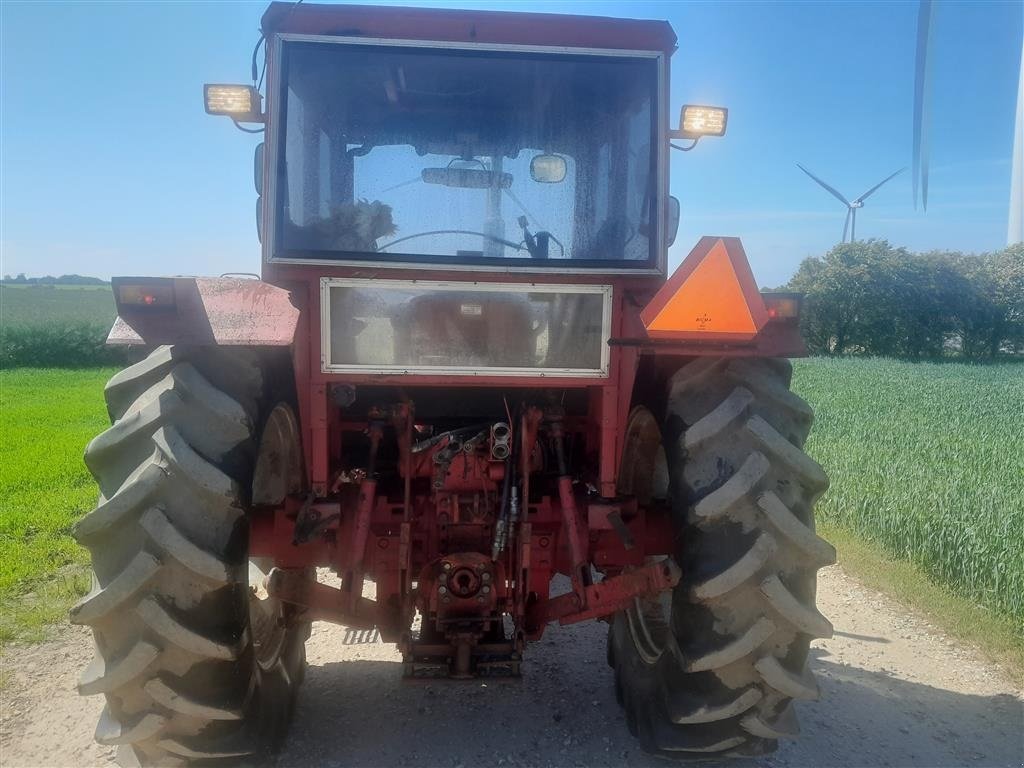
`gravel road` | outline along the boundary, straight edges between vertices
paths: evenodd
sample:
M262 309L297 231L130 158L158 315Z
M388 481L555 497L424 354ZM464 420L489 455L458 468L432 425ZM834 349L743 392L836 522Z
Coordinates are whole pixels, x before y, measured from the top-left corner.
M394 648L342 627L317 624L308 645L309 667L288 749L279 757L278 766L446 766L666 766L670 763L643 755L629 734L613 696L610 671L605 664L605 625L592 623L568 628L553 627L541 642L528 649L524 681L513 683L402 684ZM833 567L820 572L819 607L835 624L835 638L813 644L813 666L822 686L823 700L815 705L798 704L804 735L795 743L785 743L776 755L744 766L1024 766L1024 697L1022 686L971 649L961 648L924 621ZM92 654L89 633L68 627L51 642L32 647L10 647L4 650L0 758L1 766L113 766L113 750L93 744L92 731L102 705L100 698L81 699L72 691L76 675Z

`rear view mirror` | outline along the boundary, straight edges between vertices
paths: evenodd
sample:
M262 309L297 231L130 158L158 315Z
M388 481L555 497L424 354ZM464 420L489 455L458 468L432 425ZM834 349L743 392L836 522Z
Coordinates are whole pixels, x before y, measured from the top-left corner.
M677 235L681 214L681 208L679 200L671 195L668 202L668 218L666 224L666 229L667 245L671 246L674 242Z
M260 142L255 148L254 157L254 184L257 195L262 195L263 189L263 172L264 150L264 143Z
M473 168L446 167L448 168L423 168L421 175L423 182L459 188L475 188L479 189L498 188L506 189L511 186L513 179L511 174Z
M567 168L565 159L561 156L552 154L542 154L534 157L531 161L530 169L531 177L534 181L542 183L559 183L565 179Z

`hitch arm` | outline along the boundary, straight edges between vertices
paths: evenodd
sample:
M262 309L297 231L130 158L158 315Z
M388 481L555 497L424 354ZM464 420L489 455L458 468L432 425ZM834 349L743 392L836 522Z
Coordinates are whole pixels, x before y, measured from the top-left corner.
M528 627L538 627L555 620L564 625L608 615L624 608L635 598L653 596L664 590L673 588L679 581L682 572L672 559L668 559L652 563L586 587L586 602L582 604L576 593L571 592L533 604L528 614Z
M352 627L371 629L378 623L378 602L360 596L354 603L345 591L318 582L305 575L301 569L283 569L274 567L266 578L265 588L269 596L306 610L308 618L342 624Z

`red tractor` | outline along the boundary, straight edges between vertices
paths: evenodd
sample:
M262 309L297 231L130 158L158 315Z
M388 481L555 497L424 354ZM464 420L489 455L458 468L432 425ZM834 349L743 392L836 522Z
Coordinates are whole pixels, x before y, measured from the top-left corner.
M598 619L609 624L607 657L629 727L648 752L675 757L764 754L797 731L791 700L818 696L807 662L809 641L832 631L814 606L816 570L834 559L834 550L815 535L812 506L829 481L801 448L813 421L810 408L789 390L791 357L804 354L797 323L799 296L759 293L738 240L705 237L666 281L666 256L678 223L678 203L669 196L668 156L672 143L725 133L725 110L684 106L678 129L669 128L669 62L677 40L667 22L565 16L273 3L262 18L266 86L207 85L206 110L265 134L255 160L263 278L115 278L118 315L108 341L153 348L148 357L111 378L104 393L113 425L89 444L84 459L101 487L100 503L74 531L92 553L96 588L72 610L72 620L94 629L98 654L81 679L80 692L108 697L95 738L120 747L125 764L233 761L280 744L304 669L304 644L314 619L373 629L401 650L406 677L519 676L527 646L555 624Z

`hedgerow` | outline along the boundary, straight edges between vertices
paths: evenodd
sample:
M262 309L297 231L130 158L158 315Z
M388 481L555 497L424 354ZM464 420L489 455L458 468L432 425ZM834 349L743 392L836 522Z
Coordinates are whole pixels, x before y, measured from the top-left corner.
M124 364L140 358L140 352L124 347L104 345L110 324L87 321L65 321L30 325L9 325L5 323L0 329L0 368L41 367L79 368Z

